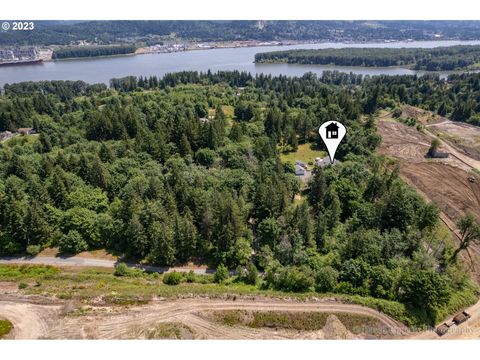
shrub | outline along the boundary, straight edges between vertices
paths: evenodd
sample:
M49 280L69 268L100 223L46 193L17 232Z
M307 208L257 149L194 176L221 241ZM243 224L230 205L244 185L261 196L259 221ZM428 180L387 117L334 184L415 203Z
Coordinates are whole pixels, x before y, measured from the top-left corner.
M144 275L145 275L145 271L141 269L128 267L129 266L124 263L119 263L115 268L114 275L117 276L136 277L140 277Z
M268 286L273 286L274 289L279 290L297 292L304 292L312 290L315 284L315 280L311 269L305 266L299 267L292 266L284 267L279 264L274 262L272 265L267 268L265 280Z
M315 287L317 291L322 292L329 292L333 290L337 284L338 280L338 272L330 266L326 266L319 269L315 275L315 283L316 283Z
M214 163L216 155L217 155L215 151L207 148L203 148L199 150L198 150L195 156L196 161L201 165L208 167L212 165Z
M226 266L222 264L220 264L217 268L215 273L214 276L214 281L217 283L221 283L225 281L229 276L229 274L228 270Z
M392 117L397 118L399 118L402 114L402 109L397 107L397 108L394 109L392 113Z
M13 324L8 320L6 320L0 319L0 339L1 339L11 331L13 327Z
M126 276L129 274L129 270L130 270L126 264L122 262L123 263L119 263L115 268L114 275L117 276Z
M183 274L179 272L173 271L174 272L166 273L163 277L163 283L169 285L177 285L181 283L184 278L184 276Z
M63 252L74 254L87 250L88 246L87 242L83 238L79 232L75 230L71 230L65 235L60 239L59 244L60 250Z
M279 289L287 291L298 292L305 292L310 290L314 286L315 282L310 269L306 267L298 268L293 266L284 268L283 272L280 277L276 285Z
M191 283L195 282L196 278L195 274L193 270L192 270L188 272L185 277L186 282Z
M20 282L18 288L21 289L26 289L28 286L29 285L23 282Z
M436 138L431 141L431 145L428 151L427 156L432 157L434 156L441 144L439 140Z
M258 277L258 271L254 264L252 263L250 263L247 267L247 271L245 276L244 278L244 282L247 284L254 285L257 283Z
M28 245L26 249L27 254L31 256L36 256L41 250L41 246L39 245Z

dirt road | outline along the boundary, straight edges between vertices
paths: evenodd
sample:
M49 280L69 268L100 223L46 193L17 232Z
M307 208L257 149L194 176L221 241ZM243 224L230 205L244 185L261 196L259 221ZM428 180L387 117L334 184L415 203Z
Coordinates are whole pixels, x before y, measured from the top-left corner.
M118 262L114 260L100 259L82 257L78 256L64 257L36 256L38 257L21 257L5 256L0 258L0 264L33 264L50 265L60 267L68 267L72 266L85 267L97 267L114 268ZM160 272L160 273L176 271L184 272L193 271L198 274L204 274L213 272L215 270L202 268L182 267L157 267L155 266L127 263L128 266L142 269L153 272Z
M0 315L11 320L15 328L9 338L24 339L46 338L51 339L121 339L132 338L139 328L151 326L160 323L181 323L191 328L196 338L207 339L277 339L300 338L324 338L322 331L312 332L304 332L269 329L255 329L241 326L235 327L218 324L205 315L210 311L229 310L277 311L288 312L311 312L344 313L368 316L376 319L380 327L399 336L409 336L408 328L384 314L370 308L357 305L340 303L332 301L303 302L263 298L254 300L240 299L233 301L201 298L191 299L156 300L149 304L130 308L118 307L90 307L83 313L73 312L74 306L67 302L52 304L40 304L35 301L15 295L0 295Z

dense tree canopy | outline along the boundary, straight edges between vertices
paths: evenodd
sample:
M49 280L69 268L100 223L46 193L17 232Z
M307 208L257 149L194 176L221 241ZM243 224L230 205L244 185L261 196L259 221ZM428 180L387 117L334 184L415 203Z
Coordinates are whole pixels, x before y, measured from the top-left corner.
M328 72L321 80L309 73L301 78L257 76L237 72L199 73L184 72L163 77L113 79L110 88L78 82L48 82L7 85L0 102L0 129L15 129L21 126L34 126L38 135L18 136L0 144L0 254L23 252L30 246L58 246L66 252L105 248L156 264L171 265L197 260L219 267L217 279L222 282L225 267L247 269L245 279L254 284L257 276L250 263L254 262L264 272L266 286L287 291L327 291L370 296L403 302L418 309L431 319L432 310L448 301L451 291L461 291L466 281L451 270L457 263L444 261L449 244L438 245L444 251L432 252L432 241L441 242L435 235L438 212L398 178L398 172L373 153L381 140L377 134L373 117L362 116L384 105L392 92L389 82L378 92L371 91L370 81ZM279 149L301 143L318 141L317 127L326 120L339 120L348 127L348 132L338 151L339 165L315 168L311 181L303 186L295 176L292 167L280 162ZM421 269L421 276L416 277L415 269Z
M480 33L477 21L334 21L322 20L318 21L267 20L203 21L145 21L70 21L35 21L35 32L12 31L4 32L0 38L0 45L43 44L68 45L74 41L85 40L102 44L110 44L133 38L147 42L162 39L171 40L173 34L175 39L205 41L257 40L264 41L281 40L328 41L354 41L358 42L392 40L438 40L438 36L447 39L478 40Z
M61 59L79 57L88 57L107 56L129 54L135 53L136 47L132 45L119 45L115 46L95 46L73 47L67 47L55 49L52 55L53 59Z

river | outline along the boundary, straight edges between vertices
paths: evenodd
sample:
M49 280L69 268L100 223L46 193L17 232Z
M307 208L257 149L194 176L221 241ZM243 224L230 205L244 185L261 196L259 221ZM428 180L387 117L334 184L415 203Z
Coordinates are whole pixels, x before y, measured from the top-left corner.
M403 42L359 44L333 43L305 44L285 46L267 46L221 49L197 50L184 52L83 59L74 59L46 62L42 64L0 67L0 87L5 84L26 81L53 80L81 80L91 83L108 83L111 78L121 77L130 75L143 76L157 75L161 76L166 73L190 70L202 71L235 70L276 75L300 76L307 72L312 72L320 74L325 70L336 70L366 75L373 75L386 74L390 75L413 74L422 74L422 72L399 67L377 68L312 65L288 64L254 64L254 55L259 52L275 51L291 49L311 49L357 47L388 47L392 48L411 47L431 48L440 46L463 45L479 45L480 41L427 41L425 42ZM449 73L443 72L439 75L443 77Z

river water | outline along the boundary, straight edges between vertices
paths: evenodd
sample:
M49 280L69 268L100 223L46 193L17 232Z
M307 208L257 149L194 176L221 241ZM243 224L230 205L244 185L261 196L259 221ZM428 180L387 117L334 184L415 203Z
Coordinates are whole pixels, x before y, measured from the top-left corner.
M312 72L320 74L325 70L336 70L366 75L374 75L385 74L390 75L413 74L420 74L424 72L411 70L399 67L379 68L353 67L314 65L286 64L254 64L254 55L259 52L275 51L293 49L311 49L357 47L387 47L391 48L414 47L430 48L439 46L464 45L479 45L480 41L429 41L425 42L406 42L359 44L331 43L307 44L284 46L267 46L221 49L198 50L183 52L86 59L75 59L47 62L40 64L17 66L6 66L0 67L0 87L5 84L26 81L53 80L81 80L91 83L108 83L111 78L121 77L131 75L139 76L162 75L166 73L191 70L202 71L235 70L276 75L300 76L307 72ZM444 72L439 75L443 77L449 73Z

